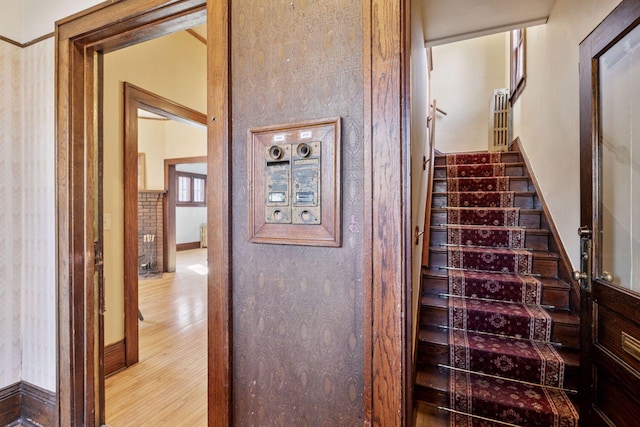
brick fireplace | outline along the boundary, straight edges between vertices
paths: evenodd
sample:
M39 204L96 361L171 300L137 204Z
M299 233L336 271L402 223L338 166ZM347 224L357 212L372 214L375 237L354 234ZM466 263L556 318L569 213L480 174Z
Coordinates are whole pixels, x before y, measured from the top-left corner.
M138 252L139 258L138 265L140 278L156 276L164 271L163 258L163 245L164 233L163 212L164 198L166 193L162 191L155 191L145 190L138 192Z

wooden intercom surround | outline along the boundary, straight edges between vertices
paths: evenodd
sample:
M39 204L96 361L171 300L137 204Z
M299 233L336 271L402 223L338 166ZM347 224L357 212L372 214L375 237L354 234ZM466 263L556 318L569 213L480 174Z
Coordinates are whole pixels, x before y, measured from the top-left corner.
M340 123L340 117L295 123L254 128L248 130L249 241L256 243L340 247L341 242Z

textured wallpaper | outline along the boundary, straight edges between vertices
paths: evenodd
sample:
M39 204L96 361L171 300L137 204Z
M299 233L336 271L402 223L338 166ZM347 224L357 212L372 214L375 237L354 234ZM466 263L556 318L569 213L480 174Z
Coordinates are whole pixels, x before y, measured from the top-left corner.
M20 263L22 271L22 379L53 392L56 386L56 304L55 269L56 265L55 246L55 171L54 80L54 39L50 38L44 41L23 49L22 71L23 91L22 162L20 168L22 176L22 210L21 215L23 258Z
M0 236L0 299L3 303L0 313L0 382L0 388L23 380L54 392L56 384L55 226L54 123L54 42L52 38L24 49L0 41Z
M0 237L0 319L0 388L20 381L21 377L21 278L22 238L21 234L22 226L21 210L22 204L22 191L20 183L22 154L21 147L21 49L10 44L0 41Z
M271 0L238 0L232 9L233 215L233 375L235 416L237 424L247 426L278 425L339 426L362 425L363 407L363 247L362 234L363 210L363 140L362 3L335 0L275 2ZM253 127L322 118L342 116L342 142L343 248L329 248L255 244L247 242L247 130Z

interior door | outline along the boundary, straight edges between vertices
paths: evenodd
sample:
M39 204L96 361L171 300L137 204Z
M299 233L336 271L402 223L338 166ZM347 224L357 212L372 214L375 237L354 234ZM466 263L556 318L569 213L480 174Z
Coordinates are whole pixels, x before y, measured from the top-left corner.
M640 0L624 0L580 45L580 63L581 225L582 271L574 274L581 283L581 361L582 371L581 404L581 425L638 426L640 412L640 47Z

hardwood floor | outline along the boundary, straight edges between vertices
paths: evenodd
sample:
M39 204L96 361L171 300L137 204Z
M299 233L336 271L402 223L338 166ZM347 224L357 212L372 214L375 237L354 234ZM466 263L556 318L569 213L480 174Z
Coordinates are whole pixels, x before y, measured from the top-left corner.
M207 362L206 315L207 311L206 288L206 249L177 252L177 264L176 273L164 273L163 279L143 280L139 281L139 305L145 321L139 322L140 344L140 362L106 379L106 421L110 427L149 426L205 426L207 421Z

